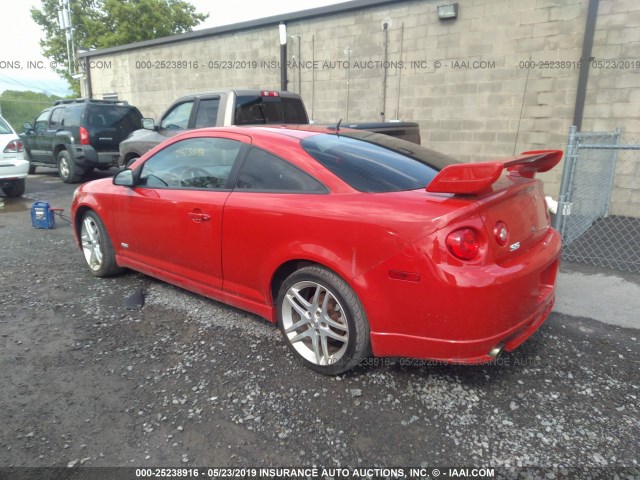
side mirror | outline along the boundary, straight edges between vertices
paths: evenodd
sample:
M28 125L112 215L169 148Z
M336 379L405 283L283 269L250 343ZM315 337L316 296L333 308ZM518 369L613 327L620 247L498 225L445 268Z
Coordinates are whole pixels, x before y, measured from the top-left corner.
M144 129L155 131L157 128L153 119L151 118L142 118L142 125Z
M135 184L133 173L133 171L129 169L126 169L119 172L114 176L113 180L113 184L118 186L133 187Z
M33 129L32 125L28 122L25 122L23 125L23 130L24 128L25 132L30 131L34 130Z

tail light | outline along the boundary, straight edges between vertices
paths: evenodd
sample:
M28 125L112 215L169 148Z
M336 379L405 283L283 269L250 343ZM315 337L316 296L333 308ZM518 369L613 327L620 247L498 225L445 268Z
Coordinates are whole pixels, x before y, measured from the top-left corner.
M19 140L13 140L8 143L3 152L6 153L18 153L23 152L23 143Z
M494 230L494 235L497 243L501 246L505 246L508 240L509 234L506 224L500 221L495 224Z
M472 260L477 257L480 250L480 238L479 234L474 228L464 227L451 232L446 238L446 244L450 253L462 260Z
M79 130L80 140L80 144L83 145L88 145L90 144L88 131L83 127L80 127Z

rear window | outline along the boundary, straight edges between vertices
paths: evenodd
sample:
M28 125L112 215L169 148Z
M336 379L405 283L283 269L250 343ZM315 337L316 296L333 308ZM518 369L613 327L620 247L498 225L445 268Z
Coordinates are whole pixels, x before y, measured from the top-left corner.
M425 188L442 168L459 162L443 154L409 142L384 135L365 132L347 132L338 134L321 134L305 138L300 145L314 158L338 177L359 191L376 193L411 190Z
M137 110L130 107L122 106L90 106L87 111L87 124L92 127L101 128L118 128L127 131L131 131L142 128L141 123L142 116Z
M259 95L240 95L236 98L235 121L235 125L268 124L304 124L308 123L307 115L302 102L299 98L277 97L263 97Z

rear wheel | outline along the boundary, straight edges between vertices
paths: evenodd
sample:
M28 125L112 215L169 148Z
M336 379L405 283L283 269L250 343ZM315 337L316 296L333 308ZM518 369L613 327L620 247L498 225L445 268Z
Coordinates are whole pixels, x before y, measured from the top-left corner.
M120 273L123 269L117 266L115 259L115 253L110 239L102 221L96 213L92 211L88 211L83 217L80 232L81 244L85 260L92 274L98 277L104 277Z
M66 183L76 183L80 181L84 170L79 169L72 160L70 155L67 150L61 150L58 155L57 159L58 165L58 173L61 179Z
M9 186L2 188L3 193L8 197L12 198L20 196L24 194L25 190L25 179L19 179Z
M284 338L290 348L303 362L309 368L323 374L336 375L348 370L357 365L368 355L370 346L368 324L364 310L355 293L344 280L333 272L318 266L309 266L296 271L287 278L280 289L277 302L278 323Z

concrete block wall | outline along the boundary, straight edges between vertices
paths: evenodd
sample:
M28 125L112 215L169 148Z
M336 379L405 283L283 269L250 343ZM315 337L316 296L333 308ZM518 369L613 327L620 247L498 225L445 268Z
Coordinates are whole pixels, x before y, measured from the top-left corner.
M288 21L288 60L296 65L289 68L289 90L301 93L311 117L318 122L349 122L399 119L419 122L424 144L465 161L482 161L534 149L549 148L564 149L573 116L588 0L461 0L457 20L439 21L436 0L409 0L319 17ZM158 117L175 98L187 93L229 88L280 89L280 69L267 67L280 59L277 23L245 30L139 49L134 48L104 55L94 54L92 60L112 61L112 68L91 70L94 97L113 92L139 106L145 115ZM611 130L622 126L625 132L623 141L640 143L640 4L638 0L600 0L593 53L582 130ZM164 60L198 61L198 68L169 69L143 69L140 62ZM562 167L543 175L546 191L555 197L558 193ZM640 191L637 177L628 194L614 197L628 200L613 204L613 212L633 210L632 191ZM215 68L214 62L240 62L237 68ZM387 49L386 90L384 84L385 40Z

